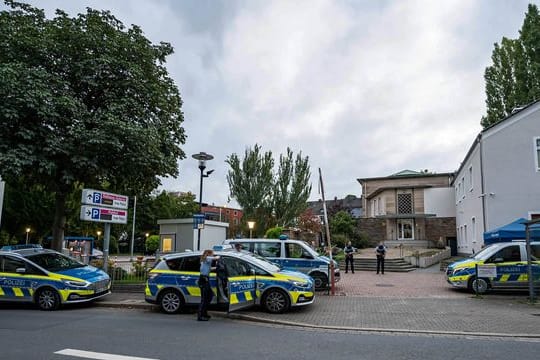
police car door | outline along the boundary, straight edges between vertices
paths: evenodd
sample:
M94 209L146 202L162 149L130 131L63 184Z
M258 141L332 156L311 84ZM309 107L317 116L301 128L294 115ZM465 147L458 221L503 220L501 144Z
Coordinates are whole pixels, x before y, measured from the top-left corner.
M26 262L21 259L7 255L0 256L0 297L5 300L23 300L27 301L31 299L33 293L32 290L32 280L25 276L27 269Z
M520 244L512 244L512 245L502 248L487 261L495 264L497 268L497 277L493 281L493 286L502 288L511 287L518 287L524 284L523 280L523 276L526 276L526 269L525 264L522 260Z
M285 242L285 255L284 268L293 270L308 274L314 266L313 265L314 260L312 255L298 243L293 243Z
M230 312L254 305L256 300L256 284L254 272L251 270L251 266L246 262L238 258L223 256L222 262L223 260L227 266L228 276L229 313Z

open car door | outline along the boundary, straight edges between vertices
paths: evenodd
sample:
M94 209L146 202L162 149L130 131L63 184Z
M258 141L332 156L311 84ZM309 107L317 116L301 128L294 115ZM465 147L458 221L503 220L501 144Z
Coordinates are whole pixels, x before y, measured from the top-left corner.
M254 272L249 265L249 264L239 259L231 257L223 257L223 260L226 264L229 275L228 282L229 306L229 312L235 311L244 308L249 307L254 305L256 301L256 277Z

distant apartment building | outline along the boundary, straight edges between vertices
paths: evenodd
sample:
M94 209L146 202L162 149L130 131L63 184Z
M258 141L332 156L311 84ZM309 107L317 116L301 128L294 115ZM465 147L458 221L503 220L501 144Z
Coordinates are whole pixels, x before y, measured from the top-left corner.
M540 217L540 102L535 102L513 113L506 118L480 132L476 138L461 164L453 182L455 197L457 245L459 253L471 254L481 249L483 245L483 234L512 222L518 218L533 219Z
M362 200L354 195L348 195L344 198L339 200L336 196L333 200L326 200L326 205L328 213L335 213L341 210L346 211L354 218L360 218L362 215ZM323 215L323 203L321 199L317 201L309 201L308 206L312 211L314 215Z
M429 246L437 243L440 239L455 249L456 245L455 222L454 191L452 185L454 173L444 173L436 174L425 171L420 172L405 170L389 176L357 179L362 188L362 200L363 216L360 220L360 230L368 234L372 241L383 241L388 245L396 245Z
M241 232L241 223L243 215L243 211L239 209L236 209L223 206L207 205L203 204L202 211L205 215L205 219L221 222L225 222L229 223L228 238L233 238Z

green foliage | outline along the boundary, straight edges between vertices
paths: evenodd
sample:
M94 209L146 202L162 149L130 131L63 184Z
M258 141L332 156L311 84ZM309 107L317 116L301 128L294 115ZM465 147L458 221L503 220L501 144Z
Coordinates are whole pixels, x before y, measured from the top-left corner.
M284 228L277 226L279 227L273 227L267 230L265 236L269 239L279 239L280 235L282 235L283 229Z
M348 235L342 233L332 234L331 242L332 246L335 246L341 248L341 249L344 248L350 239Z
M118 240L114 235L110 235L109 242L109 253L110 255L119 253ZM102 250L103 250L104 235L103 237L103 235L98 239L96 239L94 246Z
M285 226L292 225L296 218L307 208L307 200L311 190L309 182L310 174L308 157L303 158L300 153L294 158L292 151L287 147L287 155L280 155L279 166L278 170L274 173L274 161L271 150L263 153L261 147L257 144L252 148L247 148L242 161L237 154L231 154L225 162L230 166L227 176L231 197L235 198L243 209L245 218L254 220L257 225L256 233L261 234L264 230L276 225Z
M287 155L280 155L279 167L275 177L272 195L273 210L276 224L284 226L291 225L294 220L307 208L307 201L311 191L311 187L309 180L311 176L308 157L302 158L301 153L298 154L293 163L293 153L291 149L287 147Z
M150 235L146 240L145 244L147 252L154 254L159 248L160 240L160 236L158 235Z
M503 37L500 45L496 43L492 54L492 65L486 68L484 77L486 82L486 98L487 114L481 119L481 124L485 128L503 119L511 114L513 109L530 103L540 98L540 16L536 5L530 3L518 39L510 39Z
M226 163L230 166L227 176L231 197L235 198L239 205L242 207L245 219L250 219L256 222L257 226L255 232L256 236L269 227L271 210L271 196L273 177L272 171L274 163L271 152L267 152L263 154L260 146L256 144L253 149L249 148L245 150L244 159L241 161L237 154L232 154L226 159Z
M13 9L0 12L0 125L0 172L7 183L21 181L29 187L38 185L55 194L55 204L53 230L53 248L60 249L66 217L66 203L68 195L80 185L102 188L105 183L111 191L128 194L149 192L160 183L159 176L176 176L178 172L178 160L186 157L180 147L185 141L179 91L164 66L166 57L174 51L168 43L152 44L137 25L127 28L109 12L90 9L72 18L59 9L53 19L47 19L43 11L28 5L5 1Z
M334 233L335 234L341 234L346 236L349 238L353 236L356 226L356 220L352 218L352 217L348 212L344 211L340 211L334 215L329 221L330 229L332 236L335 237Z

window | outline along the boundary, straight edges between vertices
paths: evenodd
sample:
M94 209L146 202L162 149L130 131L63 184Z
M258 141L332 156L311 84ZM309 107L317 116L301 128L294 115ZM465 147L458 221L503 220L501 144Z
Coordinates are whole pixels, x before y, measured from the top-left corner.
M306 250L300 245L295 243L286 243L285 245L286 257L289 258L300 258L311 259L313 258L310 253Z
M540 137L536 137L535 140L534 144L535 154L535 160L536 171L540 171Z
M274 243L256 243L255 246L254 253L264 257L280 257L281 255L281 244L280 242L276 242Z
M397 196L397 208L398 214L412 214L413 212L413 204L412 193L398 193Z
M465 179L466 178L462 177L461 182L462 186L461 189L461 195L464 200L465 196Z
M180 269L182 262L182 258L175 258L177 259L172 259L166 260L166 264L169 270L177 271Z
M7 256L3 258L3 272L12 273L16 273L16 269L18 268L22 268L26 269L26 264L23 260L17 259Z
M468 238L467 233L467 225L464 225L464 242L467 244L468 241L467 236Z
M533 261L539 261L540 259L540 245L531 245L531 256Z
M223 262L226 266L228 274L229 277L242 276L249 275L250 273L249 271L251 267L248 264L241 260L234 258L226 256L223 256L222 259Z
M200 265L201 265L199 256L187 256L189 257L184 257L181 265L179 270L181 271L196 272L200 272Z
M472 191L473 189L473 168L471 165L468 170L468 179L469 191Z
M521 261L520 246L518 245L513 245L504 248L500 250L490 258L489 262L496 262L494 261L501 262L499 261L508 262L514 262Z
M402 240L412 239L414 238L413 229L413 224L414 224L412 219L399 219L397 223L398 227L398 239L404 239Z
M472 217L471 221L472 223L472 242L475 243L476 243L476 222L475 217Z

